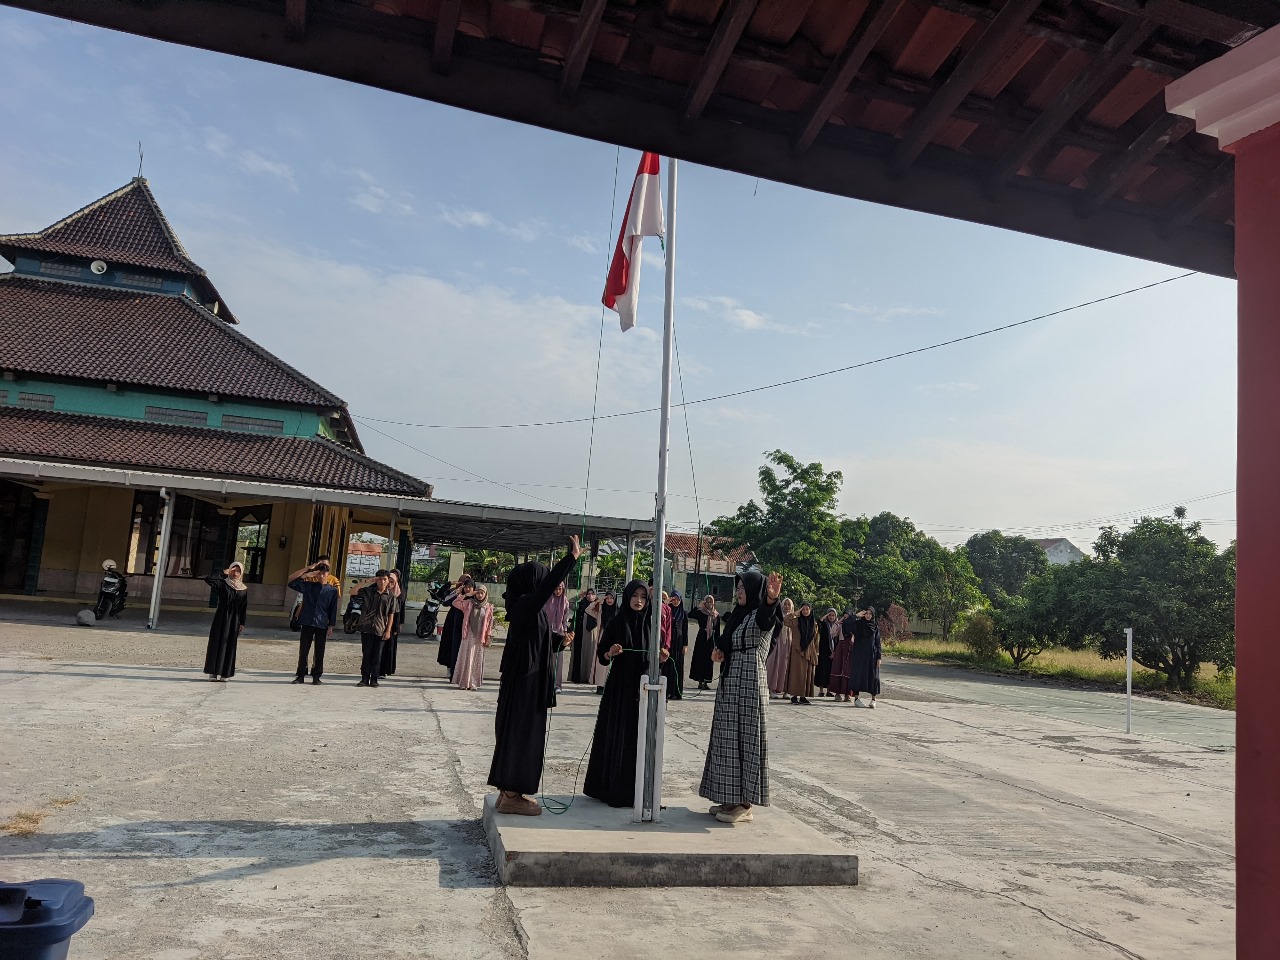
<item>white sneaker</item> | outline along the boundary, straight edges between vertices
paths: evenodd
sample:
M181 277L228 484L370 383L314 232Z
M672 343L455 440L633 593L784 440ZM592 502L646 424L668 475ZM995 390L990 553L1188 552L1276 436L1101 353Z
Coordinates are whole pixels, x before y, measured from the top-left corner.
M740 806L731 806L727 809L723 809L715 814L716 819L721 822L733 824L753 822L753 816L751 808L744 807Z
M873 699L868 702L867 707L873 710L876 706L876 701Z
M853 702L853 707L866 707L866 704L862 701L860 697L856 697Z

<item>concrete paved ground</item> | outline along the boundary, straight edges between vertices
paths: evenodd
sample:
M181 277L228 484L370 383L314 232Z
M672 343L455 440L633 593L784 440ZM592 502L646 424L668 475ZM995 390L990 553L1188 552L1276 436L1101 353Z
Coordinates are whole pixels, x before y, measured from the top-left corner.
M22 811L46 816L29 836L0 836L0 876L70 876L86 881L99 913L75 940L72 957L99 958L606 957L808 957L846 951L870 958L1227 958L1233 956L1232 754L1187 742L1113 733L1090 721L1086 705L1060 716L1030 704L994 705L1015 695L973 676L951 679L887 664L887 694L880 710L774 705L769 716L774 802L862 857L859 888L603 890L497 887L478 822L491 746L494 689L466 694L435 680L434 645L405 646L403 674L377 690L355 689L350 675L319 686L290 686L292 644L265 636L243 646L239 675L226 685L199 680L199 636L97 631L0 621L0 821ZM551 721L546 790L571 794L599 700L586 689L569 691ZM703 762L711 697L671 705L666 793L692 796ZM355 645L339 644L329 663L349 672ZM1170 704L1148 703L1156 723Z

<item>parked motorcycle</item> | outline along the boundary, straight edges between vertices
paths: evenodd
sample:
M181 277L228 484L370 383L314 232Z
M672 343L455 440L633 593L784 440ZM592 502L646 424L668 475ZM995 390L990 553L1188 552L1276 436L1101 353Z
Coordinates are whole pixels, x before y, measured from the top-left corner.
M359 624L364 608L364 599L358 592L351 595L343 614L343 629L346 634L355 634L359 629Z
M104 576L101 582L99 594L93 611L96 621L108 615L117 619L125 605L128 587L126 578L117 571L113 560L105 560L102 565Z
M419 640L434 636L437 630L439 612L441 605L441 599L433 595L429 595L419 613L416 623L415 633Z

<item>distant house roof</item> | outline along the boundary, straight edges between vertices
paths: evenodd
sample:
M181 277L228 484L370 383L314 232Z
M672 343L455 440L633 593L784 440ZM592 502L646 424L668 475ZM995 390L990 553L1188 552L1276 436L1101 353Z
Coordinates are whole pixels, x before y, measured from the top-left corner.
M432 491L428 484L327 439L260 435L213 429L0 406L0 456L100 466L172 471L200 476L256 480L304 486L402 496L429 497Z
M1039 539L1034 541L1043 548L1047 550L1055 545L1064 544L1074 547L1068 539L1059 537L1055 538Z
M694 534L667 531L665 535L665 550L694 558L698 552L700 538L703 557L726 560L736 563L745 561L751 557L750 549L742 547L734 548L727 553L713 546L711 538Z
M348 547L348 555L381 556L385 550L385 546L380 544L361 541L350 541Z
M27 251L40 254L102 260L111 265L126 265L181 274L197 279L212 300L222 301L203 268L191 259L158 204L145 179L139 177L42 230L31 233L0 235L0 253L11 258L16 252ZM222 302L218 314L224 322L237 323Z
M6 274L0 277L0 369L29 374L85 379L339 410L346 405L341 399L279 359L197 303L184 296L130 291L72 282Z

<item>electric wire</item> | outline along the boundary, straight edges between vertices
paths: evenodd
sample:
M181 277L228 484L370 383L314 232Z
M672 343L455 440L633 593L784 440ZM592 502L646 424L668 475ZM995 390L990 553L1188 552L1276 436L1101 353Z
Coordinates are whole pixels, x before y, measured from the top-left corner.
M1197 275L1194 270L1043 314L943 341L800 377L703 398L682 402L681 407L714 402L795 385L959 344L1006 331L1164 285ZM587 417L568 418L550 421L497 424L426 424L356 416L357 420L424 429L456 429L467 430L516 429L555 426L626 417L658 412L660 408L653 407Z

